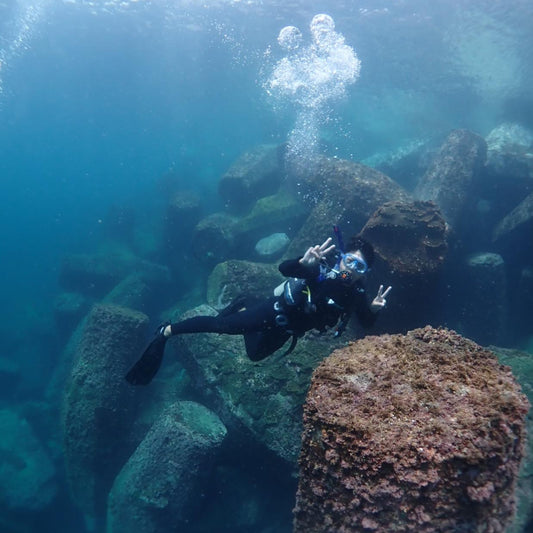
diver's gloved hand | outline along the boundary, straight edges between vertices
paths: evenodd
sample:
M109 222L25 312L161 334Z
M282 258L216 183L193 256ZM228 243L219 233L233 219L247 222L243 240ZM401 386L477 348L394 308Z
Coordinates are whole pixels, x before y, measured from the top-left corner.
M308 267L313 266L318 263L323 259L331 252L335 249L335 245L329 245L333 239L329 238L321 245L316 245L308 248L303 257L298 261L303 265Z
M141 357L128 372L124 378L132 385L148 385L156 375L161 365L164 353L166 342L171 333L171 328L170 323L165 323L158 327L155 336L143 353Z
M383 285L380 285L377 295L374 299L371 304L371 309L373 312L377 312L386 306L386 297L389 293L393 287L389 286L383 293Z

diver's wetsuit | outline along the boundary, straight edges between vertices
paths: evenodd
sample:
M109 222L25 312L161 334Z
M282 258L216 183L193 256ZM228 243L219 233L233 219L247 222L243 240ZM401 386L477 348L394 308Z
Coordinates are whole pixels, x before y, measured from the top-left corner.
M251 360L256 361L263 359L281 347L291 336L295 339L311 329L323 331L327 326L332 327L341 319L344 328L351 313L354 311L363 328L369 328L374 324L376 316L371 310L366 297L365 289L360 281L349 283L340 277L320 279L320 265L309 267L301 264L299 258L283 262L278 268L284 276L291 278L300 278L306 280L306 290L310 290L310 297L309 305L288 305L283 295L271 298L241 310L237 309L230 313L224 312L217 316L199 316L171 324L171 335L205 332L235 335L240 334L244 335L247 354Z

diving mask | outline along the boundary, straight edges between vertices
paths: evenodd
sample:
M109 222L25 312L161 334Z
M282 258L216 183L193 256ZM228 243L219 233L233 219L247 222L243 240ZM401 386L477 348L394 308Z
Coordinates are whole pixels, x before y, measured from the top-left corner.
M361 275L366 273L368 269L366 262L362 258L350 253L342 254L342 259L347 270L354 272Z

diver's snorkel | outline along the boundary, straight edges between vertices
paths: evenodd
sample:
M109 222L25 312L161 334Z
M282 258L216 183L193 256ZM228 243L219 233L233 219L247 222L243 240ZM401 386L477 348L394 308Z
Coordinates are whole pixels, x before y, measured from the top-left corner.
M346 253L345 252L345 248L340 227L337 225L333 225L333 230L337 239L338 244L338 248L342 254Z
M341 274L340 267L340 263L345 253L345 248L343 239L341 231L339 225L334 225L333 230L337 240L337 247L341 254L339 255L335 265L331 270L337 276Z

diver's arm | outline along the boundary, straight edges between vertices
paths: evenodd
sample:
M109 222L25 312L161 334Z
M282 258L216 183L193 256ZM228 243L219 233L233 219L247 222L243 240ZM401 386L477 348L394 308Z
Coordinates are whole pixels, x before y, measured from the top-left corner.
M278 268L281 273L286 277L290 277L306 279L312 279L318 276L319 270L319 266L317 265L314 267L310 267L301 263L301 257L298 258L287 260L281 263Z
M327 255L335 249L335 245L331 245L332 238L327 238L322 245L317 245L309 247L306 251L303 257L299 258L300 264L311 267L317 265L319 265L321 261L325 259Z
M305 254L297 259L283 262L279 267L280 272L287 277L294 277L306 279L315 279L318 275L320 271L320 262L325 259L327 255L335 249L335 245L330 244L333 239L329 238L320 245L311 246L306 250Z

